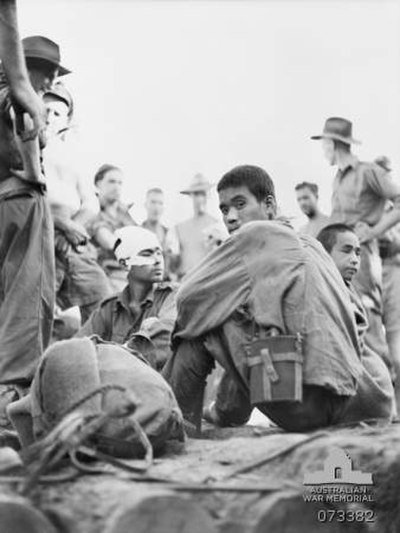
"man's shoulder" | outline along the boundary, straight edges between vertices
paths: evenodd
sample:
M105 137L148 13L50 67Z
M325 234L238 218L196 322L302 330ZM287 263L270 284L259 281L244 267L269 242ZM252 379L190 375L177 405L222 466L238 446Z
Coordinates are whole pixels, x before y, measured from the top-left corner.
M115 293L111 295L102 300L99 305L98 309L100 309L104 311L108 308L112 307L119 301L121 297L121 293Z
M273 233L279 233L291 235L297 235L294 229L291 225L286 218L280 217L273 220L253 221L246 224L241 228L238 234L261 234L261 235L272 232Z
M165 292L177 292L180 286L180 284L175 282L164 281L159 283L158 283L156 287L156 291Z
M356 167L355 167L358 172L365 174L371 173L379 176L382 175L390 173L385 169L376 163L375 162L363 161L358 161Z

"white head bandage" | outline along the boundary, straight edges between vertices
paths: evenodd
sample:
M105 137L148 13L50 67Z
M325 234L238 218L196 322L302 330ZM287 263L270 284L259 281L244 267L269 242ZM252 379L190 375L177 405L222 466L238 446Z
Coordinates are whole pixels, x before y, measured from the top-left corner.
M155 261L153 257L146 257L138 255L145 250L160 248L161 250L161 246L157 237L154 233L144 228L135 226L128 226L120 229L116 230L114 234L116 238L115 256L119 261L123 261L127 267L136 266L153 265Z

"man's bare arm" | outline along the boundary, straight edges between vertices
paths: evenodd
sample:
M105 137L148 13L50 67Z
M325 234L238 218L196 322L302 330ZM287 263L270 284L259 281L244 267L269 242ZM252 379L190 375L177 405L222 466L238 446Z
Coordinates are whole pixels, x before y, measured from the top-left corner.
M0 56L2 63L3 69L8 81L12 98L21 113L28 113L33 123L30 128L27 124L27 120L23 121L25 129L19 131L22 140L30 140L37 137L39 131L43 129L45 125L45 116L43 103L34 90L30 83L24 57L18 29L16 0L0 0Z
M99 201L96 196L94 191L87 180L79 173L77 179L77 187L79 195L81 201L81 205L79 211L74 215L73 220L81 225L86 226L98 213L100 209Z
M114 247L116 239L114 235L108 228L104 227L100 227L95 233L95 238L97 242L103 249L111 251Z
M378 223L374 226L370 227L366 223L362 222L357 223L355 227L355 231L359 238L361 243L367 242L375 238L381 238L384 234L398 223L400 222L400 196L394 199L394 206L392 210L384 214Z

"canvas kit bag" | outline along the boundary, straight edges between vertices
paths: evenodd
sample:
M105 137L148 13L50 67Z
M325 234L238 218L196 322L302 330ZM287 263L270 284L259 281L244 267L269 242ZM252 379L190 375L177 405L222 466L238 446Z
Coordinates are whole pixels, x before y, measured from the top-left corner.
M183 440L183 418L172 391L164 379L150 366L121 346L95 339L84 338L57 342L47 349L41 360L33 381L29 395L9 405L8 413L19 434L23 447L47 436L71 409L86 416L95 416L118 408L126 400L118 390L112 390L113 385L126 390L135 401L135 411L132 415L148 437L155 451L161 450L167 441L173 439ZM98 450L115 457L135 458L143 454L143 446L133 430L128 416L109 420L91 439L92 443ZM90 396L92 392L108 386L111 390L106 394ZM77 409L72 408L82 399L88 397Z

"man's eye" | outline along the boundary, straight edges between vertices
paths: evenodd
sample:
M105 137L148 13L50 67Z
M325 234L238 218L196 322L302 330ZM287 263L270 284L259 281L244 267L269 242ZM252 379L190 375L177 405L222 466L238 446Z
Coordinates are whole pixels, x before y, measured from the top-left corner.
M224 207L221 207L220 210L223 215L226 215L228 212L228 208Z
M243 209L245 207L246 203L247 202L241 201L237 201L235 205L237 209Z

